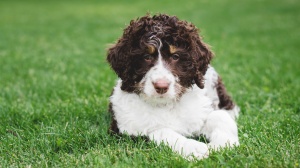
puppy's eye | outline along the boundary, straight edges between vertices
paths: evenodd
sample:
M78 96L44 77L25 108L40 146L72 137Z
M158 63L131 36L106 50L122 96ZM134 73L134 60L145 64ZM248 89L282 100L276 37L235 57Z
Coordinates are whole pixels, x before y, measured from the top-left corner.
M147 54L143 56L144 60L149 61L151 61L153 58L154 57L149 54Z
M179 59L179 55L177 54L173 54L171 57L172 59L176 61L177 60Z

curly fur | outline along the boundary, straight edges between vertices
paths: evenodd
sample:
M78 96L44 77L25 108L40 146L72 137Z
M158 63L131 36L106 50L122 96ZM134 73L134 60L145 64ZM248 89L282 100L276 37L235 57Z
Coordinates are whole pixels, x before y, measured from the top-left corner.
M196 158L201 159L207 157L209 153L208 147L216 149L226 146L232 147L239 144L235 119L238 115L239 109L233 102L228 94L218 74L210 64L213 54L208 45L204 43L202 39L199 35L199 31L193 24L186 21L179 20L176 16L170 16L162 14L152 16L148 15L131 21L128 27L124 29L122 37L108 51L107 60L120 79L114 89L110 99L109 109L112 119L110 130L113 133L122 134L126 133L132 136L144 136L158 144L163 143L167 144L173 150L188 159ZM210 142L208 145L186 137L205 135Z
M152 36L158 38L163 42L163 46L173 45L182 50L185 61L176 66L177 71L176 75L179 77L181 84L186 87L190 87L195 82L199 88L204 88L204 79L203 77L213 56L213 54L207 45L202 40L198 33L199 33L198 29L193 24L180 20L175 16L170 16L161 14L163 15L156 15L152 17L148 15L131 21L129 26L124 31L123 35L114 46L109 49L107 59L111 66L117 74L123 81L121 88L125 91L132 92L135 90L135 84L141 81L142 78L145 74L154 64L143 65L141 62L140 56L145 54L148 46L154 43L148 40Z

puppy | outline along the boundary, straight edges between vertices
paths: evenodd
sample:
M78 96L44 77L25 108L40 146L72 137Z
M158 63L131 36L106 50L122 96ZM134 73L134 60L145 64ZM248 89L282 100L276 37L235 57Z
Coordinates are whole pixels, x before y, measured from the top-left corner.
M118 81L110 98L110 104L109 111L112 113L111 132L119 134L127 134L133 136L145 136L156 143L159 144L163 143L169 146L173 151L178 153L188 159L200 159L208 157L209 153L209 148L218 149L221 147L239 145L237 126L235 119L238 115L239 109L233 102L227 93L221 79L210 63L213 56L212 52L199 35L198 29L192 24L179 19L175 16L170 16L163 14L159 14L153 16L147 15L131 21L129 26L125 28L122 36L108 51L107 60L111 67L119 77ZM204 135L210 143L206 144L189 138Z

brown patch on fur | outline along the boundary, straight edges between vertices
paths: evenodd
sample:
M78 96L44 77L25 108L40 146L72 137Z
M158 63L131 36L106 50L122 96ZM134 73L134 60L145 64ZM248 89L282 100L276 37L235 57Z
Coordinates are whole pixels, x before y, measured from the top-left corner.
M153 45L149 45L148 48L148 53L150 54L154 54L155 50L155 47Z
M170 54L174 54L177 50L175 46L171 45L169 45Z
M235 105L234 104L226 90L221 78L219 76L218 79L216 87L217 92L219 99L219 105L218 105L220 109L224 109L229 110L233 109Z

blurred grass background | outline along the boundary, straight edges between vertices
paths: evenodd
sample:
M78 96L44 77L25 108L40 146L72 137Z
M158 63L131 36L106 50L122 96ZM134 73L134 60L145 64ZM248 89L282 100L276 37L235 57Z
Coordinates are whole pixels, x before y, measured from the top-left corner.
M278 1L264 0L242 1L235 0L195 1L139 1L135 0L125 1L27 1L0 1L0 159L1 167L75 167L105 167L109 166L122 167L239 167L299 167L300 154L300 110L299 106L300 100L300 46L300 2L295 0ZM214 153L206 160L189 163L165 147L157 147L151 143L145 143L141 140L135 143L129 139L117 139L106 134L109 122L107 111L108 98L116 79L105 60L107 45L116 41L130 20L147 14L167 13L192 22L200 29L205 42L211 45L216 56L212 64L221 75L229 91L242 110L238 123L241 146L233 150Z

